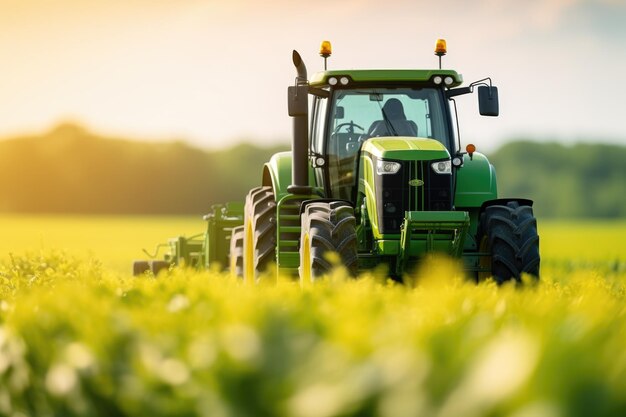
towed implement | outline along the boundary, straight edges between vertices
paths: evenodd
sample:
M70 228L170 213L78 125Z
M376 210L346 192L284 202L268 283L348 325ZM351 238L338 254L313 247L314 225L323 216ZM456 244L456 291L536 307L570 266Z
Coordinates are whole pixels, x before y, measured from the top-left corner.
M439 69L377 70L324 70L308 78L306 67L297 51L292 52L297 75L295 85L288 87L288 111L293 120L292 151L275 154L263 167L260 184L248 192L244 202L215 205L206 217L207 231L196 236L169 239L164 259L134 262L135 275L150 269L156 273L175 264L202 268L221 266L247 281L257 281L268 274L271 265L276 265L278 273L289 274L305 282L316 281L334 266L328 255L333 252L351 274L383 264L388 265L389 275L399 280L429 253L439 252L461 259L469 275L477 279L493 276L497 282L520 280L523 273L539 277L539 239L531 201L520 198L498 198L495 170L486 157L470 144L462 151L458 133L455 129L456 97L477 91L480 115L498 116L498 90L487 77L462 88L462 76L453 70L441 69L441 58L446 52L445 41L439 39L434 53L439 56ZM330 43L324 41L320 53L326 59L331 55Z

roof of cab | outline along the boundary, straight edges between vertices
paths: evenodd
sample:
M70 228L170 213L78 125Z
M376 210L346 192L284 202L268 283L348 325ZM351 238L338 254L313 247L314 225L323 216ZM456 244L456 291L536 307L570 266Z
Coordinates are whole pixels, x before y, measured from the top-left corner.
M379 83L388 82L392 83L403 82L430 82L435 75L439 75L443 77L449 76L453 78L453 83L447 87L455 87L461 85L463 81L462 75L453 70L423 69L371 69L367 70L333 70L314 73L310 81L310 85L315 86L323 86L328 85L328 79L332 77L339 78L343 76L348 76L351 82L362 83Z

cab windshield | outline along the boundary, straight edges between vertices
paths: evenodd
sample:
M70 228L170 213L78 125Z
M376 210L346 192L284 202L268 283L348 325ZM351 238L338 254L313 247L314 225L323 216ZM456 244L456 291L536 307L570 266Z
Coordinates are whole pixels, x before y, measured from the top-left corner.
M440 90L432 88L403 88L363 88L347 90L334 90L331 112L327 125L328 139L325 150L328 160L329 185L331 197L351 200L355 185L357 155L363 141L373 137L392 136L417 137L435 139L450 149L450 136Z
M429 138L438 140L447 146L448 142L447 126L442 109L440 91L430 88L415 89L407 88L374 88L370 89L342 90L335 91L331 122L331 133L337 133L346 132L352 130L358 131L366 137L391 136L409 136Z

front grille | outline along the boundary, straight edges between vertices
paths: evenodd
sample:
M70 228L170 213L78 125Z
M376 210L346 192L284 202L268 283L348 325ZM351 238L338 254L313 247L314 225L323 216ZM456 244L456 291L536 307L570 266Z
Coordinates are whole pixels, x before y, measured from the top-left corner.
M401 164L400 170L395 174L379 175L375 174L375 181L379 229L381 233L399 233L406 211L446 211L452 209L452 175L436 174L430 166L434 161L395 161ZM418 183L422 181L421 185L409 185L410 182L414 184Z

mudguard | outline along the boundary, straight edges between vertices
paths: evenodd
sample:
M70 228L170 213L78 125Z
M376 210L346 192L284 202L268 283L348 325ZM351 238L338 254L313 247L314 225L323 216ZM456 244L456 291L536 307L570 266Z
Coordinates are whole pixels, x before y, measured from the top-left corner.
M279 201L283 197L288 194L287 188L291 183L291 174L292 156L291 152L285 151L287 152L280 152L273 155L268 162L264 164L262 183L263 186L272 186L276 201Z
M497 199L497 186L495 169L484 155L479 153L474 153L471 159L468 155L464 155L464 165L456 172L456 188L455 192L454 205L457 209L479 207L486 201Z
M280 201L284 197L290 193L286 190L292 184L292 153L288 151L274 154L270 159L270 161L264 164L262 180L262 186L272 186L276 201ZM309 185L316 188L314 181L314 175L312 167L309 164Z

